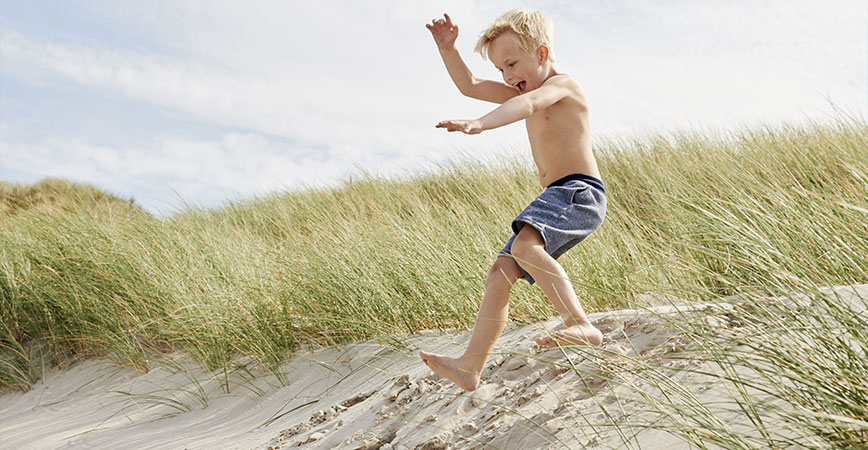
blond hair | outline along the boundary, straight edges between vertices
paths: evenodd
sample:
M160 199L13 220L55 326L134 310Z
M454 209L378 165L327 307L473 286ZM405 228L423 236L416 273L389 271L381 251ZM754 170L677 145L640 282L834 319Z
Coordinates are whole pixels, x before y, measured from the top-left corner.
M487 59L488 48L491 42L500 35L510 30L516 33L519 39L520 48L533 55L539 47L545 45L548 49L549 60L554 62L554 57L552 49L553 37L553 22L541 12L523 8L517 8L506 12L496 19L480 36L475 48L476 52L480 53L483 59Z

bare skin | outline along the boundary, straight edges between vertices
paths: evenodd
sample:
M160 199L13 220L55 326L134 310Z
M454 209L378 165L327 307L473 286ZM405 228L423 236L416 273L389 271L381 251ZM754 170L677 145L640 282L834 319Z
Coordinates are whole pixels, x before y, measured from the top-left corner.
M455 358L442 355L428 353L420 350L419 354L424 363L436 373L445 378L449 379L465 391L472 392L478 387L480 380L481 369L477 370L466 358Z
M459 90L466 96L502 105L478 119L441 121L436 127L468 134L474 134L521 120L525 120L534 161L538 169L541 185L546 186L569 174L585 174L600 178L590 142L587 101L578 83L567 75L557 73L549 57L549 49L543 45L531 54L520 47L517 35L511 31L505 32L489 43L488 56L503 76L504 82L476 79L464 64L454 46L458 28L445 13L443 18L426 26L432 34L449 73ZM512 258L499 255L489 272L476 322L467 348L462 356L456 358L419 351L420 357L433 371L450 380L466 391L474 391L478 386L485 363L506 324L511 287L521 275L519 264L534 278L563 319L566 328L535 340L542 347L561 345L601 345L602 333L590 323L563 268L545 251L544 242L539 232L531 226L523 226L512 245Z
M562 330L555 331L549 336L543 336L536 339L536 343L542 347L549 347L575 345L597 346L602 343L602 336L601 331L589 323L579 325L575 325Z
M420 351L419 355L430 368L440 375L454 382L466 391L474 391L479 384L480 375L497 339L504 329L508 315L509 295L512 286L521 275L521 271L514 260L504 256L499 256L487 274L484 293L470 341L463 355L459 359Z

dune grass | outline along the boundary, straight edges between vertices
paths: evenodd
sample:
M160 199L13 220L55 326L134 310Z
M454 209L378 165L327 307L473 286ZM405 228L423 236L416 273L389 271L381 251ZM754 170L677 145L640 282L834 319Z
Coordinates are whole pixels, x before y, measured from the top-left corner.
M423 329L467 328L473 325L486 271L511 232L508 223L540 190L536 174L527 162L510 161L494 166L462 161L436 173L409 180L368 179L336 188L283 194L229 205L218 210L189 209L169 219L155 219L127 200L53 179L42 186L0 185L0 384L24 390L40 377L45 363L63 363L77 357L110 356L122 364L146 370L155 356L168 351L186 351L207 368L229 370L234 359L242 355L273 371L299 346L327 345L372 338L398 342L397 336ZM661 293L687 301L717 299L738 293L780 295L801 292L814 295L816 287L868 282L868 128L864 123L843 120L830 125L785 126L725 132L714 135L674 133L604 142L595 146L608 193L609 209L603 228L561 259L588 311L650 306ZM520 282L514 289L511 319L523 323L554 312L540 291Z
M754 448L863 449L868 445L868 285L829 287L781 284L777 287L800 293L784 297L738 295L696 305L673 304L669 312L647 311L648 326L676 331L675 338L649 352L630 354L578 346L561 347L563 359L530 355L545 364L575 372L579 390L588 389L605 418L597 417L597 408L588 416L588 403L567 401L560 406L563 425L578 432L569 441L553 440L566 448L594 446L594 442L611 442L613 434L624 448L655 448L655 441L644 441L640 434L650 429L663 431L696 448ZM528 424L528 428L540 432L550 432L541 424ZM589 377L595 380L594 389L582 383Z

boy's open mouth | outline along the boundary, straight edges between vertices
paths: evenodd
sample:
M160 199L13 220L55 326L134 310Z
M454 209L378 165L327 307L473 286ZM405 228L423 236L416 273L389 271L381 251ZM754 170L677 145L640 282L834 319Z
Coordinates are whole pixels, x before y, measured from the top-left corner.
M517 83L516 82L516 86L522 94L525 90L526 85L526 81L521 81Z

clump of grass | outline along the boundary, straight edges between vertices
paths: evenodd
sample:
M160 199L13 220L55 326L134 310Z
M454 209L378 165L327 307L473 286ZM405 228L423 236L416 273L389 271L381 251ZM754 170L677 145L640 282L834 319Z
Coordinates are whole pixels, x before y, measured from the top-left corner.
M368 179L338 188L284 194L230 205L219 210L188 210L164 221L150 216L128 202L83 201L56 208L16 207L14 214L0 215L0 312L4 326L0 333L0 383L26 389L39 374L31 369L35 353L22 350L40 344L46 359L61 362L75 356L107 355L124 364L146 370L157 353L185 350L209 369L226 368L240 354L271 370L301 345L329 345L418 331L472 326L487 269L510 234L509 222L540 190L535 172L525 162L508 161L497 166L460 162L439 172L409 180ZM636 306L648 291L670 293L689 300L747 292L777 294L781 284L834 285L868 280L868 200L868 127L856 122L840 122L833 125L758 129L713 136L678 133L596 146L609 198L609 213L602 229L561 259L588 311ZM514 290L513 320L535 321L535 311L554 314L539 291L520 283Z
M121 204L134 205L133 199L126 200L88 185L55 178L47 178L33 185L24 185L0 180L0 215L14 215L21 211L33 208L57 208L69 210L85 205L104 204Z
M579 407L569 408L575 428L587 430L587 423L594 423L588 436L603 436L615 428L627 447L643 441L636 436L649 429L666 431L696 448L865 448L868 444L868 333L868 285L826 288L780 284L778 288L790 290L789 297L739 296L716 298L707 307L692 309L685 305L676 305L678 313L667 315L652 314L663 326L679 332L680 350L656 352L643 356L632 356L574 347L563 347L565 354L585 360L585 370L577 376L588 376L588 368L607 383L610 407L599 404L609 420L590 421ZM623 404L631 404L627 411L623 411ZM547 364L564 365L556 360Z
M686 333L708 353L717 369L719 382L728 384L738 394L737 403L744 414L755 426L752 431L765 445L781 447L794 444L815 448L865 448L868 444L868 333L868 291L849 288L831 290L802 285L790 286L795 293L786 298L758 299L732 303L731 324L723 328L696 321L686 328Z

